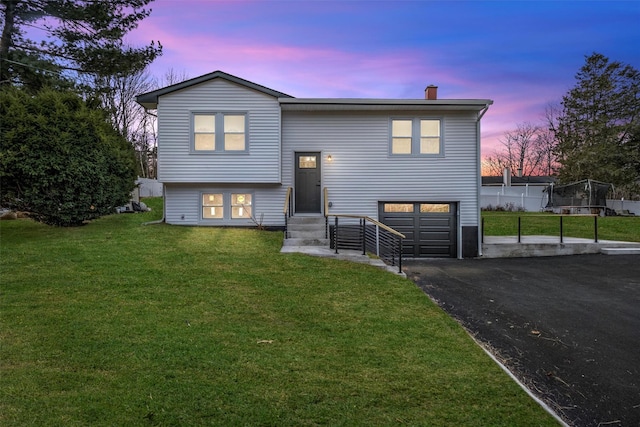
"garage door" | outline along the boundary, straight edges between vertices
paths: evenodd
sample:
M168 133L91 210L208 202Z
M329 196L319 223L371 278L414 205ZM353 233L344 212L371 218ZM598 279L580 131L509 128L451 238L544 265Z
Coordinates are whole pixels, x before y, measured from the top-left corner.
M406 238L403 242L403 257L457 257L457 238L456 203L412 202L407 203L389 202L381 202L379 206L379 217L381 222L404 234Z

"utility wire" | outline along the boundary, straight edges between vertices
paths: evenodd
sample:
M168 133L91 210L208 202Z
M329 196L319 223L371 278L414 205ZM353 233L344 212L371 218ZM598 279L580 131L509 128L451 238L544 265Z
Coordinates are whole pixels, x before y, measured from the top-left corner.
M36 69L37 70L48 73L56 74L60 75L60 71L53 71L40 68L32 65L6 59L0 58L0 60L6 61L12 63ZM57 67L62 69L65 70L75 71L81 73L92 73L91 71L87 71L79 68L72 67L56 64Z
M60 72L43 69L32 65L16 61L11 60L4 58L0 58L1 61L5 61L13 64L20 65L34 69L39 71L56 75L60 75Z

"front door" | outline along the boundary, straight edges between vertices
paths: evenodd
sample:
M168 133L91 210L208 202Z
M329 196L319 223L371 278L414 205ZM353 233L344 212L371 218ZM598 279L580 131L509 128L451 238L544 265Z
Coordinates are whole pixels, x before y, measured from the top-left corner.
M321 213L321 156L319 152L304 152L295 154L295 211L298 213Z

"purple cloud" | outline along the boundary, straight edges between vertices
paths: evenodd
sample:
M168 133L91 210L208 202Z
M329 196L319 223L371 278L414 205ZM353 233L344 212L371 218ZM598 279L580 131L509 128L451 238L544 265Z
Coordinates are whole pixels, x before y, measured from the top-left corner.
M546 104L559 101L573 84L575 74L584 62L584 58L595 51L638 68L640 64L640 28L640 2L427 2L309 1L301 2L251 1L157 0L151 4L153 12L130 36L129 43L140 44L159 39L164 47L164 55L151 65L151 72L159 76L171 68L195 77L218 69L297 97L422 98L427 84L439 85L439 98L489 98L495 102L483 120L483 155L492 154L503 134L523 122L542 123Z

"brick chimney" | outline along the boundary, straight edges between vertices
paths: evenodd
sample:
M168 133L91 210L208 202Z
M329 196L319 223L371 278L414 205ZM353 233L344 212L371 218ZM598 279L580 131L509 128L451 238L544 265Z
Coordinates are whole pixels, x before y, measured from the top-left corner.
M436 100L437 98L437 91L438 87L434 85L429 85L425 90L425 99L430 100Z

